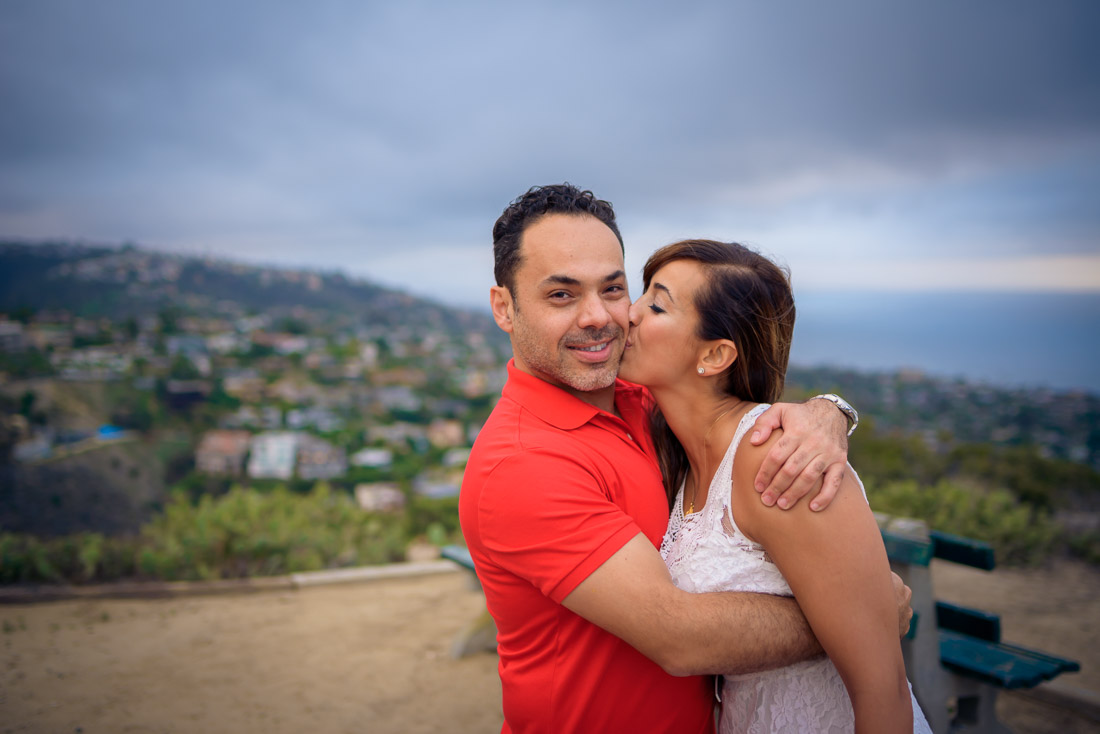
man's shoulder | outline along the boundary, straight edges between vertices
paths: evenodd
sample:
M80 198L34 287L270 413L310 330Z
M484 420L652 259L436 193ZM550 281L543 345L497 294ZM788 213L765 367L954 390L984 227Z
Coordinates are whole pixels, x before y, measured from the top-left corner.
M517 402L509 400L505 397L499 402L478 434L471 453L470 462L474 464L497 463L512 458L530 461L539 461L541 457L563 451L567 454L574 451L578 440L571 431L562 429L546 421Z

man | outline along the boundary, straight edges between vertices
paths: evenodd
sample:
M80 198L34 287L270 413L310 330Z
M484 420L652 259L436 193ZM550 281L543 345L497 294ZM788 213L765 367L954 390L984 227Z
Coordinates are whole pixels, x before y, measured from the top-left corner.
M644 389L615 379L628 327L628 294L621 241L611 205L567 184L533 188L510 205L493 226L497 285L490 290L494 319L510 336L514 355L502 397L476 441L465 473L460 501L462 527L497 627L506 732L712 732L714 723L712 673L734 674L779 667L822 653L793 599L737 593L688 594L674 587L657 549L667 525L668 508L648 431ZM812 501L824 508L837 488L845 459L845 416L825 400L805 406L776 406L754 442L759 443L782 420L787 429L756 480L765 502L791 506L824 475L824 488ZM836 433L836 439L806 438L820 433Z

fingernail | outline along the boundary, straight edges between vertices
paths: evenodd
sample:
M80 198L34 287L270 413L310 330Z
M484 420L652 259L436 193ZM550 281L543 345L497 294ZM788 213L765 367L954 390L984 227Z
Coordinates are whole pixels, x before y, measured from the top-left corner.
M812 511L817 511L821 509L820 504L816 502L812 502L810 506Z
M751 441L754 442L758 439L760 434L759 431L754 431L751 436Z
M785 498L781 498L778 503L779 505L782 509L786 509L788 506L788 500Z
M754 485L755 490L758 492L763 492L765 488L765 484L762 482L756 482Z
M775 497L772 493L767 493L762 496L762 500L764 504L768 506L772 506L775 502Z

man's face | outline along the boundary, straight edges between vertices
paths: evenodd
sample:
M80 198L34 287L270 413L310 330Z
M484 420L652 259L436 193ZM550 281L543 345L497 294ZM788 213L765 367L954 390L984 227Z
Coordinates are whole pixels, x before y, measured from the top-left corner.
M549 214L527 227L520 243L521 263L515 274L515 295L500 286L493 289L494 314L500 327L511 334L516 367L569 391L586 402L593 402L592 392L608 389L614 384L625 342L630 303L621 247L613 231L597 219L586 215Z

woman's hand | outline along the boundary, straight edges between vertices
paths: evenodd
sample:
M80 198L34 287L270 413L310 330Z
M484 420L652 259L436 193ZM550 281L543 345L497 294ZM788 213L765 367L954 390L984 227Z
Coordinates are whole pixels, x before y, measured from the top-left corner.
M828 400L812 400L801 404L777 403L758 418L750 440L753 445L760 445L768 439L774 429L782 428L784 434L775 444L762 463L754 484L756 491L762 493L761 500L767 507L776 504L783 509L788 509L817 487L809 507L818 512L828 506L838 491L847 466L847 418Z

